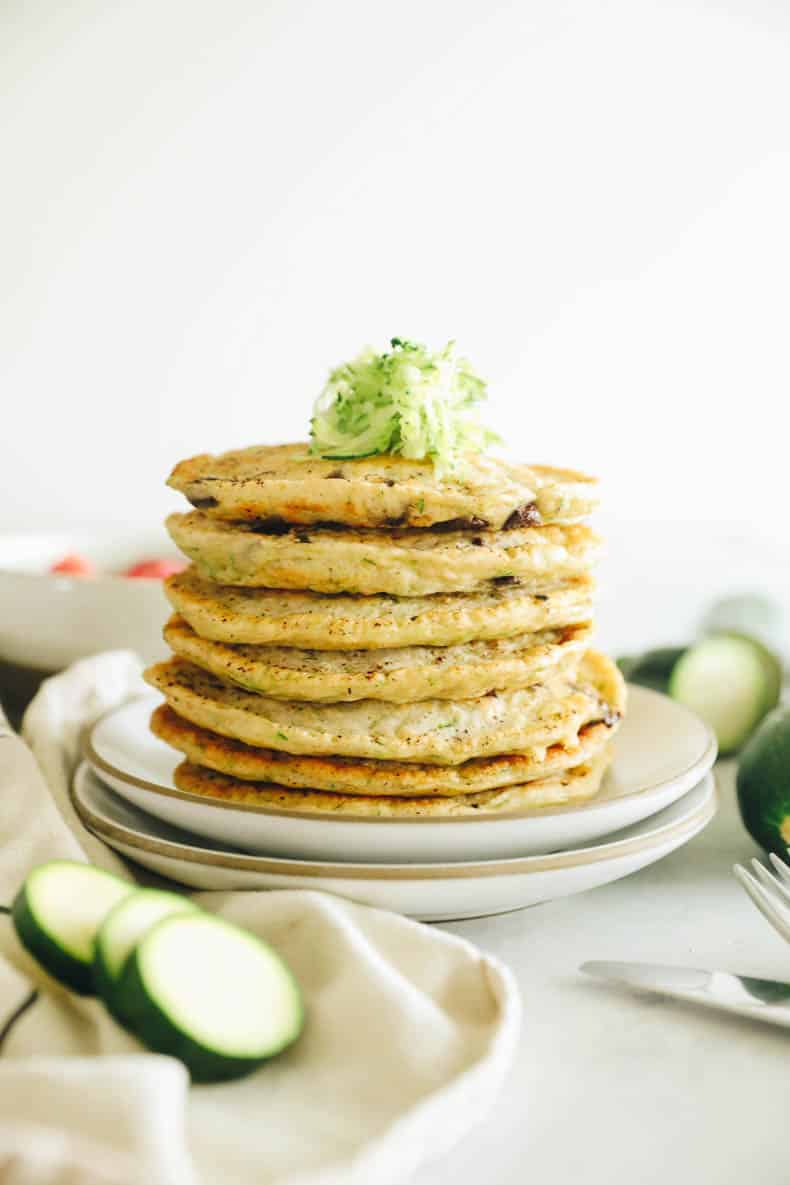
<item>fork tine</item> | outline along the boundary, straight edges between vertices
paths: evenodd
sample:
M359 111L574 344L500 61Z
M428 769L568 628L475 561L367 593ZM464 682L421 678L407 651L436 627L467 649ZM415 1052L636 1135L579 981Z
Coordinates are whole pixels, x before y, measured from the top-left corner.
M790 924L786 917L786 910L778 905L775 900L747 870L740 865L734 865L734 873L737 879L758 909L774 928L785 940L790 942Z
M771 874L756 858L751 861L754 873L763 886L769 893L773 893L779 898L779 902L784 904L790 907L790 887Z
M774 853L769 853L769 859L777 873L784 883L790 885L790 866Z

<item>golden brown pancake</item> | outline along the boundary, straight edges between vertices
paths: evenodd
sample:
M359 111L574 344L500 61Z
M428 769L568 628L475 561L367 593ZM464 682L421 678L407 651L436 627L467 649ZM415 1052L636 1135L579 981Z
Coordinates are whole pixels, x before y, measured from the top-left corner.
M431 797L475 793L533 781L591 761L616 733L620 718L614 706L603 701L589 710L598 718L582 724L574 738L516 754L473 759L455 766L448 766L326 756L297 755L253 747L202 728L177 715L169 705L161 704L153 713L150 726L155 735L184 754L190 764L203 766L243 781L274 783L295 789L311 789L350 795ZM616 706L624 710L624 698Z
M206 578L220 584L285 589L307 589L324 593L388 594L406 597L479 590L490 584L516 581L539 592L545 583L557 583L586 574L596 558L599 541L590 529L582 525L533 527L499 532L408 530L369 531L325 528L294 528L281 533L261 533L250 523L229 523L197 510L187 514L171 514L165 522L173 540Z
M407 704L389 704L371 699L331 705L277 700L224 684L214 676L181 659L158 664L144 673L147 681L159 690L177 713L201 727L252 745L297 754L342 756L454 765L471 758L523 751L562 739L572 739L600 696L595 684L615 678L612 661L594 651L587 652L575 681L559 676L523 689L490 694L477 699L460 701L429 700Z
M464 818L514 815L537 809L574 803L591 798L598 792L611 756L609 749L605 748L590 761L556 774L521 785L514 785L475 794L461 794L451 797L413 797L349 796L312 790L294 790L271 784L246 782L185 762L174 770L174 784L182 791L225 803L252 806L268 811L305 815L399 820Z
M285 700L334 703L366 699L403 703L432 699L473 699L492 691L524 688L559 671L573 677L593 633L589 623L494 641L475 641L448 647L405 647L379 650L327 651L268 646L230 645L201 638L184 620L174 616L164 629L164 638L175 654L225 680L259 694Z
M308 443L248 447L214 456L205 453L182 461L174 469L168 482L194 505L214 517L235 521L256 520L303 525L331 522L353 527L432 526L452 524L461 529L482 530L579 520L596 505L595 480L571 470L514 464L481 454L469 455L456 473L437 477L432 459L417 461L387 454L349 460L328 460L310 455Z
M539 593L515 584L495 585L474 593L402 598L388 596L326 595L305 591L242 588L218 585L202 577L193 566L165 581L165 591L174 609L204 638L227 643L291 646L304 649L331 650L382 649L405 646L448 646L468 641L503 638L589 621L592 611L593 580L587 575L562 585L545 584Z

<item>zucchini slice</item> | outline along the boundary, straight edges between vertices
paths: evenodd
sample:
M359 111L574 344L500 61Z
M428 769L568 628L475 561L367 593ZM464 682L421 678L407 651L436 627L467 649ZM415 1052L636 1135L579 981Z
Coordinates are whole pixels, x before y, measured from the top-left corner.
M96 991L112 1015L123 1025L128 1021L121 1013L116 1001L117 985L127 960L137 943L150 928L167 917L178 914L198 912L198 907L185 897L172 892L150 889L144 889L133 892L115 905L104 919L96 936L93 969Z
M756 640L743 635L724 634L704 639L688 650L679 660L672 671L669 686L670 695L696 712L715 731L722 755L734 752L743 744L766 714L778 703L781 686L781 669L775 656Z
M135 891L134 886L109 873L85 863L60 860L41 864L29 874L13 903L11 913L14 926L22 944L47 972L66 986L83 995L94 995L93 962L96 933L105 916L120 901Z
M152 1051L180 1058L195 1082L216 1082L246 1075L297 1039L304 1023L300 991L288 967L272 949L253 935L211 915L199 912L167 918L154 926L138 943L121 974L116 997L117 1005L140 1040Z

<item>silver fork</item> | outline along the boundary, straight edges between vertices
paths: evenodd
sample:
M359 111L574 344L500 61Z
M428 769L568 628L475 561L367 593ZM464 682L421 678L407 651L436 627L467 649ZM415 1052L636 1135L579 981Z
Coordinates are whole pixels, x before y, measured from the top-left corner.
M771 852L769 859L775 871L775 875L756 859L752 859L753 874L739 864L734 865L734 874L757 908L783 938L790 943L790 866Z

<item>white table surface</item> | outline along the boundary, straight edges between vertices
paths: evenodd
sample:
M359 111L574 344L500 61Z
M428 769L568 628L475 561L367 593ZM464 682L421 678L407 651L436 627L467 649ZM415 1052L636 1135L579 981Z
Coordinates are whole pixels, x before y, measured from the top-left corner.
M587 959L631 959L720 969L790 980L790 950L759 915L732 877L731 865L759 853L740 824L734 799L734 768L730 762L718 765L720 813L700 836L665 860L619 882L584 894L494 918L448 924L444 927L501 958L515 972L524 1002L524 1026L518 1057L495 1111L447 1156L421 1170L412 1185L524 1185L528 1181L544 1185L750 1185L777 1185L790 1179L787 1118L790 1093L790 1032L601 984L578 974L578 965Z

